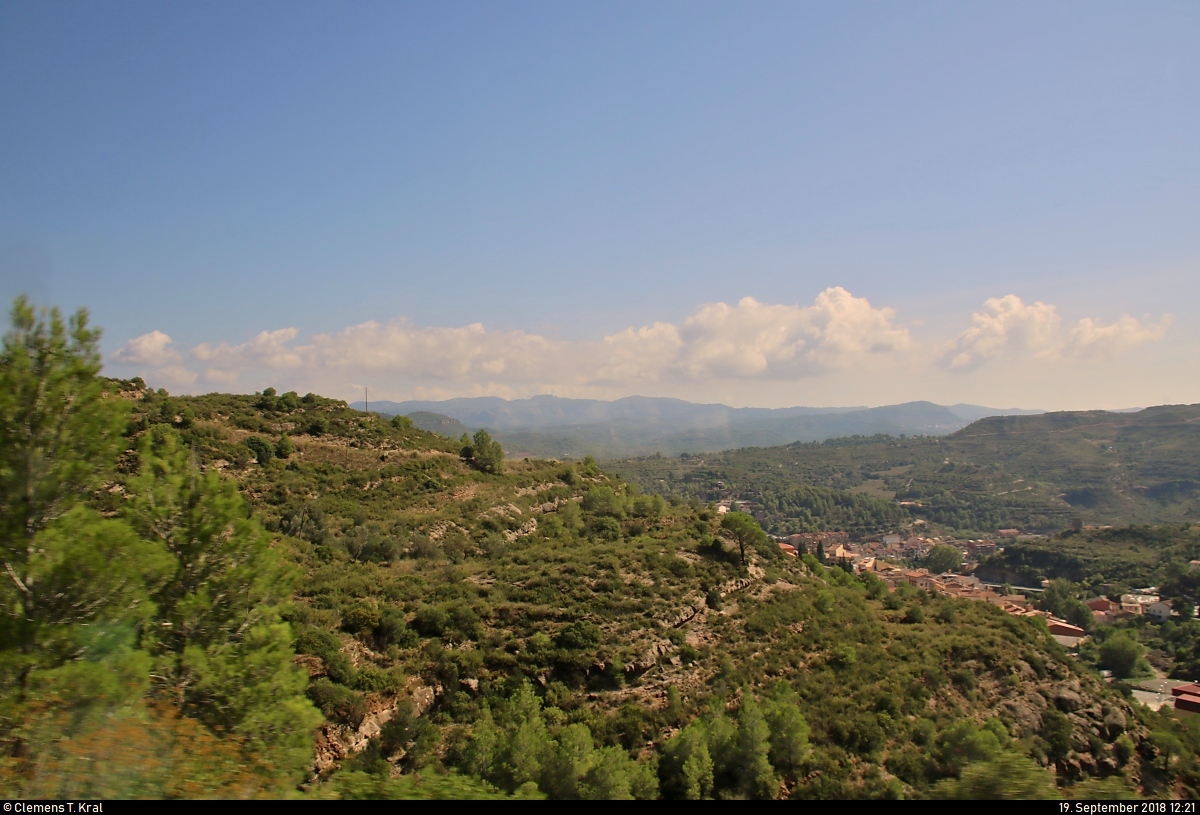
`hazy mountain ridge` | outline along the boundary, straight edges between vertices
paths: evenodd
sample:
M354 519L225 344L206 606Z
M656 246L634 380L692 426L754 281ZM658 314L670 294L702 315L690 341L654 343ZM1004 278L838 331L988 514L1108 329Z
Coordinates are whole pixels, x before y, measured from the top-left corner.
M878 407L843 407L735 408L718 404L696 404L676 399L633 396L611 402L542 396L510 401L494 397L464 398L441 401L371 402L372 410L384 415L438 414L455 419L469 428L485 428L492 432L510 455L574 458L589 454L602 458L658 453L669 454L805 442L854 435L947 435L982 417L1041 412L1015 408L999 409L963 404L948 407L922 401ZM351 406L360 410L366 405L359 401Z

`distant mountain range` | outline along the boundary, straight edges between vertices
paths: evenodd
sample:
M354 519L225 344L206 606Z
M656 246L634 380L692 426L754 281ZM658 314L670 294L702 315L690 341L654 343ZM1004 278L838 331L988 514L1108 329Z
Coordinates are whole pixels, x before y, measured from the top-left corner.
M671 398L631 397L610 401L561 398L548 395L509 401L495 397L461 398L442 401L370 402L370 409L383 415L409 415L418 427L454 437L484 427L499 441L510 456L524 457L579 458L589 454L601 459L658 453L672 455L746 447L770 446L856 435L948 435L983 417L1036 414L1044 411L1009 408L1001 409L965 404L942 406L926 401L879 407L845 407L735 408L718 404L697 404ZM366 405L358 401L350 406L361 411Z

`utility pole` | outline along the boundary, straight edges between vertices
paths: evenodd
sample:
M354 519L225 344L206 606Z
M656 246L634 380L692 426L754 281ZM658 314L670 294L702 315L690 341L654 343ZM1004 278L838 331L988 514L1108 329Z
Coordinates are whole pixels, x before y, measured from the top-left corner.
M365 412L369 414L369 409L368 390L366 386L364 386L364 394Z

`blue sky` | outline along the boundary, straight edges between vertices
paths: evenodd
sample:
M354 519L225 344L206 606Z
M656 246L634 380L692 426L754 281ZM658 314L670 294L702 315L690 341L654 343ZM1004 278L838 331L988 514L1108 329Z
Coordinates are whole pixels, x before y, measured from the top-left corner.
M637 393L748 405L886 404L911 399L1066 409L1200 401L1200 4L1192 2L948 3L61 3L40 1L0 4L0 296L88 310L103 329L107 370L182 392L284 388L355 399L365 384L380 398L555 394L609 398Z

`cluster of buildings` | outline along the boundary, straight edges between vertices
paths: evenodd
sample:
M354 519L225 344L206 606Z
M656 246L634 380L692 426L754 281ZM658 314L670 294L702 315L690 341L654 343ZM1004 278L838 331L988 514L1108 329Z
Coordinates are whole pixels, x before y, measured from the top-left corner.
M867 559L914 560L924 559L935 546L942 545L952 546L958 550L964 563L973 563L997 551L998 545L994 540L958 540L950 537L894 534L883 535L880 539L851 543L848 532L821 532L792 534L781 542L781 548L786 552L814 552L819 544L823 546L826 557L846 560L856 565Z
M949 537L893 534L883 535L879 540L852 542L846 532L794 533L778 543L781 550L792 556L822 548L827 561L846 562L857 573L872 572L892 589L902 581L932 593L987 602L1015 616L1040 616L1045 618L1052 634L1063 644L1070 647L1086 636L1082 629L1036 608L1023 594L1004 595L984 585L978 578L955 574L934 575L923 569L909 569L896 565L894 561L925 559L935 546L946 545L957 548L965 564L971 564L1001 548L995 540L957 540ZM1145 614L1162 623L1178 613L1151 588L1123 595L1118 603L1103 597L1086 601L1097 623L1110 624L1121 618ZM1010 539L1020 534L1017 530L1001 530L996 537ZM1200 568L1200 561L1196 561L1192 568Z
M1122 595L1119 603L1103 597L1088 600L1085 604L1090 608L1097 622L1110 624L1121 618L1139 615L1148 615L1158 622L1164 622L1177 615L1170 603L1162 600L1159 595L1153 593L1153 588L1143 592Z
M827 560L838 560L848 563L856 573L870 572L883 581L892 591L901 583L906 583L934 594L986 602L1014 616L1045 618L1052 636L1066 647L1072 647L1087 636L1083 629L1037 608L1023 594L1002 594L985 585L977 577L950 573L934 575L924 568L914 569L906 568L887 561L899 559L910 560L925 558L936 545L950 545L958 549L965 562L973 562L982 556L996 551L996 542L988 540L961 541L939 537L886 535L879 541L851 543L846 532L793 534L778 545L785 553L796 556L803 551L814 551L818 544L822 546Z
M989 603L1014 616L1044 618L1051 634L1059 643L1067 647L1072 647L1086 637L1086 632L1081 628L1036 608L1023 594L1002 594L987 586L974 576L953 574L934 575L925 569L907 569L872 558L861 563L857 571L874 573L893 590L899 583L906 583L934 594Z
M1183 710L1195 713L1200 713L1200 685L1192 683L1177 686L1171 689L1172 696L1174 697L1174 707L1178 710Z

